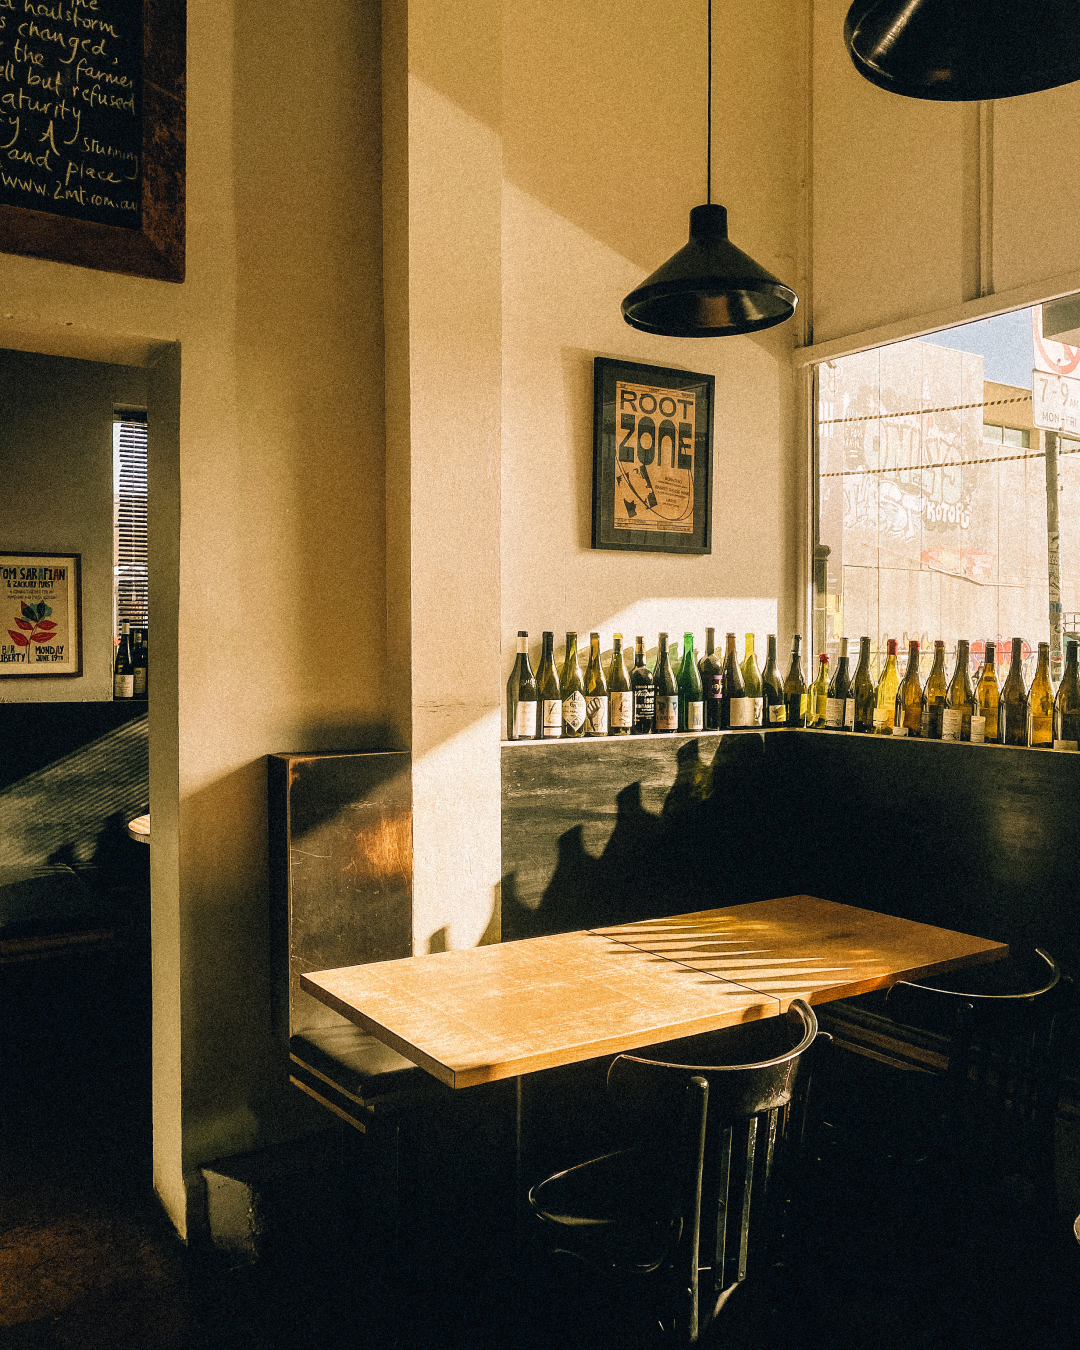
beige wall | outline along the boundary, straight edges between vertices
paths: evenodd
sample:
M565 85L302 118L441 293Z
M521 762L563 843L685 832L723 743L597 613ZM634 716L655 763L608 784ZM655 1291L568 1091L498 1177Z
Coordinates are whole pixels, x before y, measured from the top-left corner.
M113 619L113 428L114 406L145 407L146 373L136 368L0 350L0 463L5 489L0 501L0 549L7 552L76 553L81 555L83 675L57 678L5 678L0 685L0 698L15 702L91 701L112 699ZM12 616L5 616L0 631L4 641Z

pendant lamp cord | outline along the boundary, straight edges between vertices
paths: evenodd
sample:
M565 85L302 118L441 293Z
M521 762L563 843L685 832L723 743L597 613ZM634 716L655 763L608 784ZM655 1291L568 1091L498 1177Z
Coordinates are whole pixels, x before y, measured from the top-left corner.
M707 69L707 204L711 204L711 148L712 124L712 0L708 0L707 10L708 14Z

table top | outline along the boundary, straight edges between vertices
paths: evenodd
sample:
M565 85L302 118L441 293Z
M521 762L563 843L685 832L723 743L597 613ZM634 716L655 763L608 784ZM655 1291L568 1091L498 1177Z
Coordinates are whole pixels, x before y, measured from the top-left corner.
M784 1012L795 997L821 1002L881 987L901 978L928 976L1008 955L1002 944L811 897L796 896L670 918L428 955L301 975L301 983L310 993L452 1087L462 1087L633 1049Z
M149 844L151 836L151 818L149 812L128 822L127 831L130 838L137 842Z

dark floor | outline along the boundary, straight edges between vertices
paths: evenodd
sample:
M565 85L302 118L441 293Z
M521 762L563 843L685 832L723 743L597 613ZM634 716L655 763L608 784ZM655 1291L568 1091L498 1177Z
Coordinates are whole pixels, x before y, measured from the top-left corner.
M372 1219L358 1136L330 1133L313 1152L311 1165L276 1166L261 1196L257 1261L189 1252L175 1239L150 1190L148 1079L145 1049L130 1050L134 1012L101 1017L102 973L87 965L28 980L3 971L4 1085L0 1131L0 1348L24 1350L250 1350L455 1350L459 1347L643 1348L657 1343L649 1316L626 1289L604 1289L591 1275L548 1267L511 1222L502 1202L511 1175L503 1163L507 1134L497 1092L477 1116L444 1126L441 1144L411 1158L398 1248ZM1080 1344L1080 1250L1065 1219L1049 1220L987 1186L986 1204L967 1217L929 1176L918 1155L888 1159L878 1150L831 1146L827 1135L791 1208L779 1257L736 1294L705 1344L754 1350L786 1345L806 1350L920 1350L924 1346L966 1350ZM536 1113L536 1168L574 1146ZM48 980L67 982L66 1016L49 1018Z

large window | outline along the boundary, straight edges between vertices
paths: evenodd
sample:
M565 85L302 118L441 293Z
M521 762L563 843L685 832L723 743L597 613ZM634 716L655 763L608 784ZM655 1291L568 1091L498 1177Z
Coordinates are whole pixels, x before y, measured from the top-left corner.
M1062 340L1080 335L1044 321L1052 306L1040 306L824 363L817 370L817 504L814 549L814 650L836 652L840 637L869 635L877 667L889 638L921 641L925 675L935 639L944 639L950 658L958 638L970 639L973 668L982 661L985 641L998 642L997 661L1004 667L1013 635L1025 640L1026 677L1032 677L1038 641L1050 641L1054 678L1060 675L1063 641L1080 627L1080 377L1080 350Z

